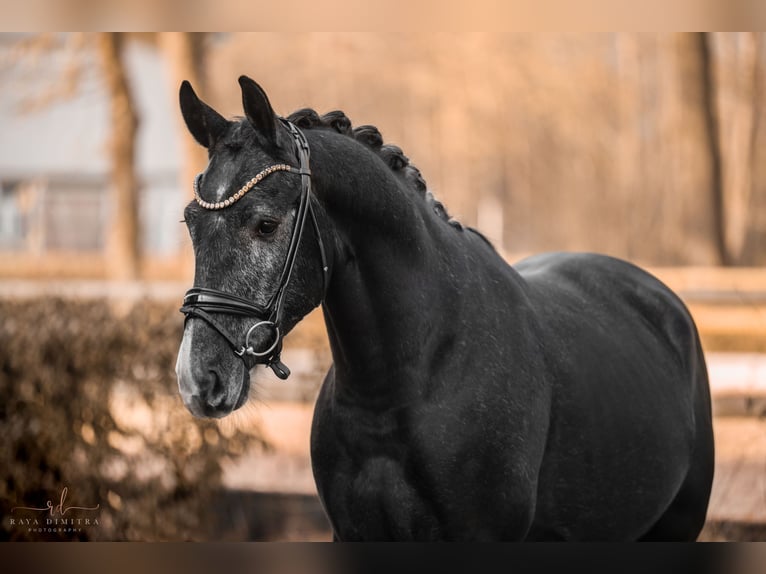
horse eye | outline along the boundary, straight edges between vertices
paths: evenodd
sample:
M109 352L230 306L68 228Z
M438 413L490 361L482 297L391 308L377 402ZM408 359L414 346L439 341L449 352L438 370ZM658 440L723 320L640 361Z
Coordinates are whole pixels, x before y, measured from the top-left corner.
M266 237L272 235L276 230L278 226L278 223L273 221L267 220L262 220L257 223L255 230L257 235L262 237Z

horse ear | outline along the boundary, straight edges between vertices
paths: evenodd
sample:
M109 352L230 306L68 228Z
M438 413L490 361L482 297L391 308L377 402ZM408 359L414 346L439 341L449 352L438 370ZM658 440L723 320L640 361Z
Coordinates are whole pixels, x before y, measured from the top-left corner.
M265 138L267 142L274 146L278 146L277 135L277 117L263 89L253 80L245 75L239 76L239 82L241 89L243 106L246 117L256 132Z
M184 80L181 85L179 95L180 108L187 127L197 142L206 148L211 148L217 139L225 133L229 122L222 116L198 98L191 85L188 81Z

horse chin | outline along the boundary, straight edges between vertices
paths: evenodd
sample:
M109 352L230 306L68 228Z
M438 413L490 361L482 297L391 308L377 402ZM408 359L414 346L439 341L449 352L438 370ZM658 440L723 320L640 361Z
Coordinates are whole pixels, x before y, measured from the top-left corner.
M239 395L235 404L233 408L230 412L237 410L243 406L247 401L249 396L250 382L250 371L246 366L243 370L243 378L240 386L240 390Z

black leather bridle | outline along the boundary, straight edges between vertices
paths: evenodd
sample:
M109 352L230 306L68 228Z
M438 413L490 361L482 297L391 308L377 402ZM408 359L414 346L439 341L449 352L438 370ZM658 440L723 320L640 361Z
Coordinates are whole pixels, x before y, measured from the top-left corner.
M283 317L285 293L289 284L308 213L313 224L321 259L323 279L323 293L327 290L328 268L325 251L315 213L311 204L311 190L310 153L309 146L304 134L291 122L280 118L290 131L296 143L299 168L283 165L269 167L258 175L273 173L276 169L301 175L301 192L290 242L277 289L265 306L258 305L244 298L219 290L200 287L189 289L186 293L180 310L185 316L185 321L194 318L202 319L228 342L235 354L245 361L246 367L248 361L269 366L278 378L286 379L291 371L280 361L283 334L279 328ZM213 318L218 314L227 314L254 318L256 322L247 330L243 345ZM250 337L259 329L271 331L273 338L269 346L263 350L256 350L250 344ZM195 196L199 204L208 209L227 207L250 189L243 189L236 195L236 199L222 204L210 204L201 200L196 191L200 175L195 182Z

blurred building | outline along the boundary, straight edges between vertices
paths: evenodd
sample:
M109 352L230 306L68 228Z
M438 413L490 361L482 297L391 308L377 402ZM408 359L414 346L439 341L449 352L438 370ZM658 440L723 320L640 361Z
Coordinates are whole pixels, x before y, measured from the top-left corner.
M312 106L320 113L342 109L355 125L378 125L387 143L398 144L422 173L430 188L457 220L479 228L509 259L549 250L598 251L650 265L762 265L766 263L766 105L766 35L746 33L650 34L511 34L235 33L206 35L199 95L226 117L242 114L237 76L247 73L265 88L278 114ZM109 133L108 101L93 53L80 52L84 71L69 98L55 98L32 112L21 111L36 93L49 91L69 66L65 42L37 57L15 57L18 35L1 35L0 50L0 275L37 273L21 254L101 254L110 218L107 142ZM191 258L179 218L189 194L192 140L183 129L177 104L177 85L185 76L161 40L149 34L127 42L127 73L138 107L137 165L140 181L140 238L145 256L142 277L180 278ZM81 276L104 273L81 257Z
M65 49L47 49L37 57L17 56L19 35L0 35L0 105L0 218L0 250L7 252L26 252L32 255L60 252L99 252L104 248L106 227L110 219L108 193L110 183L107 145L109 136L108 96L102 85L95 54L86 50L77 55L82 72L73 94L55 93L55 80L63 81L68 56ZM180 156L172 97L169 93L163 61L156 47L133 41L127 46L126 63L140 119L137 146L137 170L140 180L140 213L141 245L144 251L155 254L177 254L182 230L178 222L181 217L184 195L178 180ZM53 89L50 99L29 110L29 101L41 98L46 86Z

